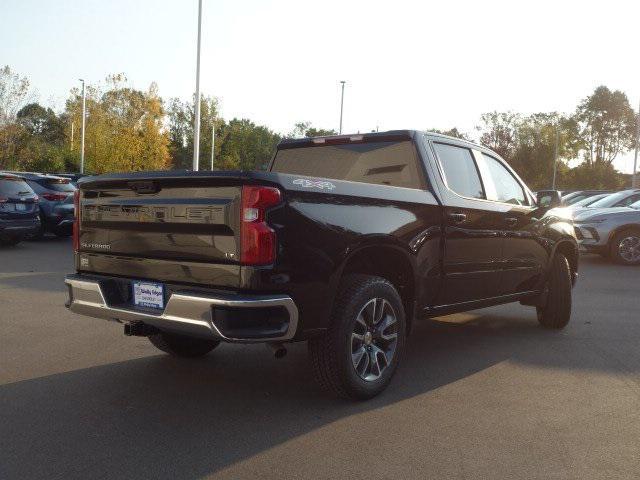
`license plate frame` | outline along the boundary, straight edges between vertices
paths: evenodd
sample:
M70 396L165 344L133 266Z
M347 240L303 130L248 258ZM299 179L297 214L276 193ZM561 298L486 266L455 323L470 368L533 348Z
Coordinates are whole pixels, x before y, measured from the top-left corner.
M141 281L132 281L132 296L133 302L136 307L150 308L156 310L163 310L165 307L165 301L164 297L165 289L164 284L155 282Z
M19 211L22 212L27 211L27 207L26 204L20 203L16 203L15 206L15 211Z

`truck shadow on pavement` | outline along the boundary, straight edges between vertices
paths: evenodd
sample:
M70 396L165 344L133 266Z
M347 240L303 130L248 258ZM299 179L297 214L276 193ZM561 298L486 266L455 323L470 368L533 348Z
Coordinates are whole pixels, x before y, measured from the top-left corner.
M432 321L418 322L410 339L403 363L389 389L379 397L364 403L353 403L335 399L319 390L309 371L305 344L293 345L284 360L275 360L263 346L238 347L224 345L205 359L190 361L159 355L18 382L0 387L0 435L3 445L0 454L0 478L145 478L196 479L213 473L305 434L349 417L419 396L477 373L506 360L562 368L574 368L561 334L541 330L534 321L492 315L479 317L464 325Z

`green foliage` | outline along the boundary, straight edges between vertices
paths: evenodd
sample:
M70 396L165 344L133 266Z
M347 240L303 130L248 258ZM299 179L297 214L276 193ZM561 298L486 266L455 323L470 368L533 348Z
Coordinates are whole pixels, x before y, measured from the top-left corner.
M294 125L294 129L285 136L287 138L301 138L305 137L309 138L323 136L329 136L338 134L335 130L331 129L327 129L317 128L311 126L311 122L306 121L302 122L298 122Z
M595 89L593 94L582 101L576 111L576 120L578 124L580 137L584 151L584 158L588 164L600 163L611 164L618 155L633 147L635 131L635 115L626 95L622 92L617 90L613 92L603 85Z
M625 176L616 171L611 164L597 163L591 165L586 162L576 167L571 169L565 174L565 178L563 182L563 188L570 189L621 189L626 187L628 182Z
M199 162L201 169L210 168L211 160L212 126L215 126L215 148L214 169L219 170L241 169L248 170L266 168L281 137L264 126L258 126L246 119L234 119L228 122L218 117L218 106L217 99L210 97L201 97L200 145ZM192 102L185 102L175 98L170 101L168 111L170 148L173 168L191 169L193 158L193 129L195 113Z
M475 128L481 132L480 141L481 144L493 150L508 161L512 158L517 145L517 128L520 121L520 116L512 112L494 112L485 113L481 117L481 125Z
M481 115L481 124L477 128L480 132L480 143L495 151L511 164L521 177L534 189L551 188L557 146L558 163L557 168L556 187L562 189L587 188L617 188L624 183L623 176L612 167L612 161L619 154L624 152L633 146L633 134L634 114L623 92L611 92L605 87L598 87L593 94L582 102L573 116L564 116L555 112L535 114L524 116L511 112L492 112ZM575 164L582 157L586 161L573 168L569 167L570 163Z
M191 102L183 101L177 98L172 98L167 109L169 144L172 168L191 169L193 162L194 123L195 115L194 103L195 99L195 94ZM200 139L199 162L203 168L210 165L212 137L212 126L215 126L216 136L219 137L219 131L225 122L218 117L218 100L212 97L202 96L200 102ZM216 159L220 152L220 139L216 138L215 153Z
M25 77L21 77L12 71L8 65L0 69L0 128L8 124L12 123L15 119L16 114L22 104L25 103L29 92L29 80Z
M215 169L222 169L261 170L267 167L281 137L264 126L257 126L248 119L234 119L223 126L221 134L221 146L220 159L216 162Z
M92 173L101 173L115 171L157 170L166 168L169 163L169 138L163 127L164 113L162 100L157 93L157 86L153 83L146 92L127 87L124 75L120 74L106 77L106 89L89 86L86 90L87 97L86 102L87 113L85 141L85 171ZM71 97L67 100L66 115L77 127L82 123L82 100L77 89L73 89ZM73 149L79 149L79 142L74 144Z

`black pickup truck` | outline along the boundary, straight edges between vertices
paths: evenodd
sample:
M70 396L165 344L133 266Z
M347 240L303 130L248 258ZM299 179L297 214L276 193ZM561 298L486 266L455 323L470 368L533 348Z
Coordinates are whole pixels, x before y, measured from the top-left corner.
M562 329L570 319L572 287L578 270L578 250L571 222L552 215L550 209L560 203L559 192L539 192L536 199L511 168L494 152L475 144L431 133L412 131L390 132L281 141L267 172L195 172L171 171L105 175L80 180L74 229L75 273L66 277L69 295L67 306L76 313L123 322L126 334L147 336L158 349L182 357L203 356L222 342L266 342L278 357L286 353L286 342L308 341L311 362L321 384L341 396L363 399L379 394L389 383L399 363L414 320L516 301L536 308L541 326Z

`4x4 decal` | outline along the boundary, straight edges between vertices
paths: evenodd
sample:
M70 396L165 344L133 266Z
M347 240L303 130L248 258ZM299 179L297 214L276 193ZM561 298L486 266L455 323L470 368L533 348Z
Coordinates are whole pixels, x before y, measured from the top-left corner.
M301 186L305 188L317 188L323 190L332 190L336 188L334 184L330 182L326 181L315 181L307 179L293 179L293 184Z

